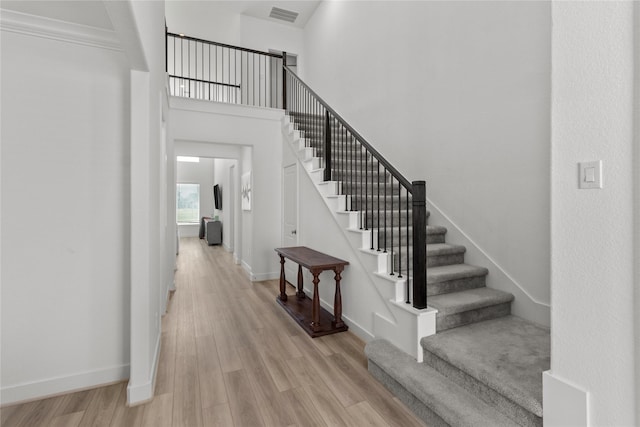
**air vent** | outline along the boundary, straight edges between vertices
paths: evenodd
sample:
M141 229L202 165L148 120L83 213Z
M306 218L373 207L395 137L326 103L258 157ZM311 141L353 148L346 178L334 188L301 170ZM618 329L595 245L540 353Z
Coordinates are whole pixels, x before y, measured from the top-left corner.
M291 11L275 7L272 7L271 11L269 16L272 18L281 20L286 21L292 23L296 20L299 14L296 12Z

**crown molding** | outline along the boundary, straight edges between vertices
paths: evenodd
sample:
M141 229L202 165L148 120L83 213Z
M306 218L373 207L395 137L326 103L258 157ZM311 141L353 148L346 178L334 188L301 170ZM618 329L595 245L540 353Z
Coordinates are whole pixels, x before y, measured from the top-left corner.
M116 51L121 51L123 50L117 35L114 31L53 19L14 11L5 9L0 9L0 30L20 34L55 40L70 43Z

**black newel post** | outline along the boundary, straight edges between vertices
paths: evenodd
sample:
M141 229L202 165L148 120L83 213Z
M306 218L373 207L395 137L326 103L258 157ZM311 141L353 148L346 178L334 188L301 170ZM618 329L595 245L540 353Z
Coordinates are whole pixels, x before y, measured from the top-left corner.
M324 177L324 181L330 181L332 177L331 170L331 129L330 122L329 111L325 111L325 139L324 143L325 149L325 160Z
M412 181L412 205L413 229L413 307L417 309L423 309L427 307L427 277L426 254L426 196L425 181Z
M286 52L282 52L283 69L282 78L283 76L282 87L282 103L283 107L282 107L286 112L287 108L287 77L286 73L287 59L287 54Z

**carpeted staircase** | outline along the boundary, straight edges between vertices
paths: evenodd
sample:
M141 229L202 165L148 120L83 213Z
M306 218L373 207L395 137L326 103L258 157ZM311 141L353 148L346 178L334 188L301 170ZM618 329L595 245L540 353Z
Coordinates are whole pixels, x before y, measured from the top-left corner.
M512 294L484 286L488 269L464 263L465 246L446 243L446 227L429 224L427 228L427 284L428 306L436 309L436 334L421 339L424 363L420 363L384 339L376 339L366 345L370 373L384 384L429 425L478 426L494 426L509 425L542 426L542 371L549 369L549 330L511 315ZM372 230L372 251L385 247L391 254L387 266L375 274L390 274L411 265L413 252L406 244L406 238L411 239L412 231L406 220L411 216L407 195L394 186L388 174L375 174L364 180L360 171L363 167L372 172L379 170L378 162L366 154L334 121L331 125L333 151L339 152L332 164L332 179L339 194L346 194L345 209L358 211L360 228ZM320 170L324 164L323 131L325 124L318 116L290 114L290 119L305 145L306 157L313 162L311 169ZM376 207L367 215L360 211L365 204ZM388 210L377 211L378 206L394 210L394 215ZM387 249L384 242L393 242Z

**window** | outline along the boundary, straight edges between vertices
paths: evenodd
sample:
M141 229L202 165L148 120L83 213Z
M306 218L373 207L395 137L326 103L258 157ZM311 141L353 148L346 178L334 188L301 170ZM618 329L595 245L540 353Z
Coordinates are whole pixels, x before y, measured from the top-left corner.
M200 198L199 193L199 184L194 184L178 183L177 186L176 198L177 214L177 223L196 223L200 222L199 205Z

